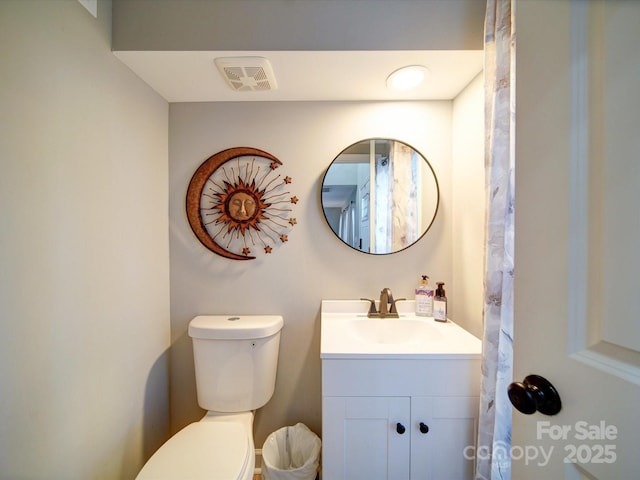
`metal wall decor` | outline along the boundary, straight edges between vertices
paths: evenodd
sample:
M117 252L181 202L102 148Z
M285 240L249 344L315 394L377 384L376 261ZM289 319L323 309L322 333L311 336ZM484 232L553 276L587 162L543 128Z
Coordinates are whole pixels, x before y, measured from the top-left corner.
M189 184L186 200L186 210L189 223L196 236L205 247L217 254L230 259L239 260L255 259L255 252L260 251L270 255L274 246L288 241L288 231L297 224L296 218L292 217L293 204L297 204L298 198L287 190L287 186L293 182L290 176L283 176L275 171L283 164L274 156L261 150L249 147L237 147L222 151L211 156L196 170Z

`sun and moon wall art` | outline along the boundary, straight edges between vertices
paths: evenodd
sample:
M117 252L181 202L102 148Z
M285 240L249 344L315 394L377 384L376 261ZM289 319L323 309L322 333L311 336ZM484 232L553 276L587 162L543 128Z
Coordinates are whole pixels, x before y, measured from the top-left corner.
M235 260L255 259L258 252L270 255L274 247L288 242L288 232L298 223L292 215L294 205L299 199L288 190L292 181L291 177L281 175L277 171L282 164L276 157L264 151L249 147L235 147L216 153L203 162L193 175L187 191L186 206L188 221L196 236L204 246L218 255Z

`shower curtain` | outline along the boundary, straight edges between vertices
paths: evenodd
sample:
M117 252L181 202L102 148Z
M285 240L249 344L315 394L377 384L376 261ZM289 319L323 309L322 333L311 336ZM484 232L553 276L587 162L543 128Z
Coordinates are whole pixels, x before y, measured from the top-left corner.
M420 182L417 165L421 160L411 146L396 141L390 141L390 148L389 155L377 157L375 164L375 211L374 223L375 227L374 246L373 253L384 253L401 250L409 246L419 238L418 209L418 186Z
M512 378L513 292L514 210L514 138L515 107L514 102L515 33L512 21L513 0L488 0L485 21L485 167L487 202L485 265L484 321L482 375L478 436L476 455L476 480L509 480L511 476L511 406L507 396L507 388Z

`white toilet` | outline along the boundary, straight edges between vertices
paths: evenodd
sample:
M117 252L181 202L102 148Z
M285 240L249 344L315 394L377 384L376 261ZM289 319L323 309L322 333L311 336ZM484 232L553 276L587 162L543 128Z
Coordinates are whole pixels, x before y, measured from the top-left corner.
M253 478L255 462L254 453L253 426L254 411L267 403L274 393L281 328L284 324L281 316L241 316L197 316L189 323L189 334L193 340L196 382L198 403L207 413L201 420L185 427L165 443L149 460L137 476L136 480L180 480L184 479L249 480Z

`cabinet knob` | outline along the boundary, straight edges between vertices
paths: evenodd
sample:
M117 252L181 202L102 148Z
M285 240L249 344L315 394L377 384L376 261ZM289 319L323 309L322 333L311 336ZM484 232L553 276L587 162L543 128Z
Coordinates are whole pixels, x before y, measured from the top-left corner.
M515 408L521 412L527 414L532 414L537 411L546 415L556 415L561 409L561 402L559 394L551 383L543 377L536 375L529 375L521 382L515 382L510 384L508 388L508 397Z
M422 422L420 422L419 427L420 432L423 434L425 434L429 432L429 426Z
M406 429L401 423L397 423L396 426L396 432L399 434L404 434L406 430Z

